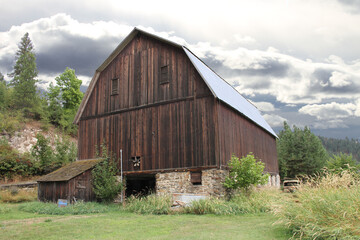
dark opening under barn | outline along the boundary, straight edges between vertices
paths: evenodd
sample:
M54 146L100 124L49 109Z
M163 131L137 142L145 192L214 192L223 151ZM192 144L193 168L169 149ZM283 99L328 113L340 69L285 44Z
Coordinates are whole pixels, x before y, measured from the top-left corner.
M155 189L156 183L155 174L145 174L143 175L130 175L126 176L126 196L134 195L138 196L139 195L144 196L153 193L155 193Z

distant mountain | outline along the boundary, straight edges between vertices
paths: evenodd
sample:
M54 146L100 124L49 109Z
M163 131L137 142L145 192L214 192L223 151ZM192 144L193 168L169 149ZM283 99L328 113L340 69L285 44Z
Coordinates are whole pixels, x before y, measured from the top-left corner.
M348 154L352 154L353 158L360 162L360 143L358 139L347 139L349 138L341 139L330 138L319 136L320 140L322 141L323 145L330 155L335 154L344 153Z

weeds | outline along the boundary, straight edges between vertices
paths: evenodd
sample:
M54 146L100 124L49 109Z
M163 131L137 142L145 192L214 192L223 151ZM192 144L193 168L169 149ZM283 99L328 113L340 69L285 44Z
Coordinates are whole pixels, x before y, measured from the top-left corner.
M296 199L290 199L282 205L277 214L281 218L281 222L286 224L294 234L294 238L331 239L360 239L360 187L359 182L350 171L345 171L340 174L330 173L320 176L309 178L307 182L301 186L295 195Z
M37 198L37 193L36 189L20 189L13 187L8 190L4 190L0 192L0 202L9 203L15 203L28 202L35 201Z
M235 215L253 213L269 212L277 197L279 195L277 191L262 189L264 190L256 191L252 192L248 197L243 194L237 194L228 201L223 199L213 198L202 200L192 202L191 204L184 209L185 213L200 214L230 215Z
M152 194L144 197L140 197L130 196L127 200L127 204L126 202L125 210L131 212L141 214L156 214L154 215L169 214L170 212L170 208L172 204L172 200L170 196L165 195L161 196L158 196L154 194Z

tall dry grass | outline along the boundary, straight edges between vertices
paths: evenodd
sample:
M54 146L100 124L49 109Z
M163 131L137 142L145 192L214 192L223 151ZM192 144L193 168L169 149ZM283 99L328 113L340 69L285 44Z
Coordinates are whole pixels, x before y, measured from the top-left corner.
M13 203L28 202L37 200L37 190L36 188L32 189L25 189L11 188L9 189L0 191L0 202L7 203Z
M360 183L358 177L349 171L345 171L340 174L337 174L328 172L323 175L309 178L300 187L293 198L289 198L282 203L276 214L281 217L281 222L286 224L294 233L293 238L308 239L360 239Z

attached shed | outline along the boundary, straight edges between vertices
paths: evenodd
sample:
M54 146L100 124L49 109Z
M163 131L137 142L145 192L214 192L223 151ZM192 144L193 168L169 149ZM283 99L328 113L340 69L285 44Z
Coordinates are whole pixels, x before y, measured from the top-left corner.
M56 202L60 199L65 199L69 202L73 202L74 200L93 201L95 200L95 196L92 188L91 175L91 171L95 166L98 163L102 161L102 159L95 159L91 160L87 160L77 161L69 164L53 172L41 177L37 180L38 184L38 200L45 202Z

